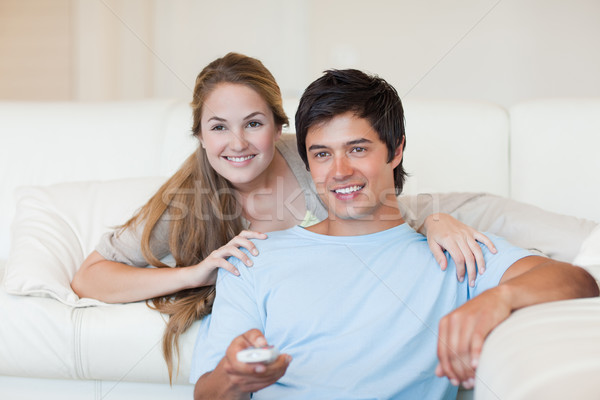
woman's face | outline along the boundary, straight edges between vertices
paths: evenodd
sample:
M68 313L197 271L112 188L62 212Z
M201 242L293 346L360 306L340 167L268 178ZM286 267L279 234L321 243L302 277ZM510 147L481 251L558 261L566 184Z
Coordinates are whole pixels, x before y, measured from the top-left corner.
M234 186L251 183L265 172L273 158L275 150L274 144L281 134L281 127L275 124L273 114L269 106L258 93L249 87L241 84L220 83L207 97L203 105L201 120L201 132L200 141L206 152L210 163L216 172L231 182Z

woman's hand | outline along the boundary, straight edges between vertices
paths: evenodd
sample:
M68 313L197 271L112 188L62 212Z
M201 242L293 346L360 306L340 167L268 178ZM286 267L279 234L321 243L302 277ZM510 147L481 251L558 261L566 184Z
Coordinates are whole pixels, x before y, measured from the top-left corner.
M250 258L239 248L245 248L254 256L258 256L258 251L253 242L248 239L266 239L267 235L259 232L244 230L226 244L210 253L210 255L196 265L186 268L192 275L189 282L191 287L197 287L211 285L216 282L218 268L224 269L239 277L239 272L227 259L232 256L243 262L246 266L251 267L253 264Z
M426 236L431 251L443 270L447 269L447 260L443 250L449 251L448 252L456 264L457 276L461 283L465 277L465 268L468 276L470 286L474 286L477 273L476 264L481 275L485 270L485 263L482 251L477 242L482 243L487 246L490 251L495 254L497 251L491 240L485 235L447 214L437 213L427 217L421 229Z

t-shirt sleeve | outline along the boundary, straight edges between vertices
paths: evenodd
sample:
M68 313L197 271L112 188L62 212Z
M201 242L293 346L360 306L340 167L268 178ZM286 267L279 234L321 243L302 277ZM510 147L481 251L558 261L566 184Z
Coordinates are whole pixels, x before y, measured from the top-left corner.
M143 267L149 265L143 256L141 248L141 241L144 225L140 224L135 227L130 227L124 230L120 229L116 229L103 235L95 249L98 253L108 260L139 267ZM151 252L159 259L165 259L170 253L168 241L169 225L168 220L160 219L154 229L150 242ZM169 260L162 261L170 264Z
M240 271L240 276L236 276L225 270L219 269L216 287L216 295L211 316L203 318L197 337L193 355L189 381L194 385L203 374L214 369L223 357L232 340L247 331L254 328L264 331L262 319L259 313L254 293L253 276L249 268L243 265L238 259L232 257L228 260Z
M490 238L498 251L494 254L484 245L480 243L483 253L486 267L485 272L481 275L477 275L474 288L468 287L469 298L472 298L491 288L498 286L502 277L508 268L517 261L525 257L533 255L532 253L524 249L514 246L504 239L486 232L485 234Z

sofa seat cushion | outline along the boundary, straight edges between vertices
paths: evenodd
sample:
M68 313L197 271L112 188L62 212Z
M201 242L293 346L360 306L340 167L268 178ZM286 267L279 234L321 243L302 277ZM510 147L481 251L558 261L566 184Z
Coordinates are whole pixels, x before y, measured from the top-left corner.
M0 335L2 342L0 349L0 375L60 379L81 379L138 382L168 383L168 374L162 355L162 337L166 317L158 312L151 309L143 302L120 305L110 305L74 308L50 298L11 295L0 289ZM195 323L180 339L181 360L179 364L179 374L174 376L174 383L187 384L194 343L199 323Z

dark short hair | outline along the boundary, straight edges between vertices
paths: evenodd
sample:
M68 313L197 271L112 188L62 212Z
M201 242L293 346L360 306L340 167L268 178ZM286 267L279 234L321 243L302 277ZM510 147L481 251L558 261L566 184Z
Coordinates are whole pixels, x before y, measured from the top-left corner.
M404 113L401 101L395 88L378 76L370 75L355 69L327 70L324 75L309 85L301 97L295 117L295 123L298 151L308 170L309 169L306 146L306 137L309 129L315 125L327 122L339 115L349 112L354 113L357 117L366 119L378 134L381 141L385 143L388 149L388 163L393 160L396 149L401 146L405 137ZM404 170L402 162L394 169L394 182L396 190L396 194L400 194L407 174Z

